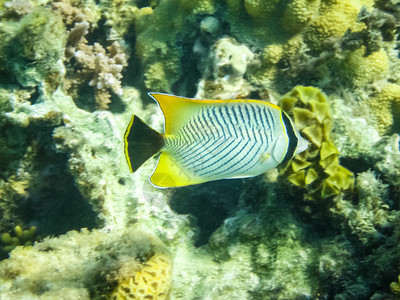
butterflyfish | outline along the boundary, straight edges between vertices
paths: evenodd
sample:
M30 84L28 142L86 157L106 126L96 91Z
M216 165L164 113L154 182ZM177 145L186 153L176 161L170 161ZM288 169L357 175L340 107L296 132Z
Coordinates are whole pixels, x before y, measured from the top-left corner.
M127 127L124 137L125 155L130 171L134 172L148 159L160 153L157 165L149 180L153 185L160 188L187 186L215 180L257 176L290 160L297 154L306 150L308 145L306 140L302 138L289 116L276 105L260 100L237 99L223 100L200 100L159 93L148 93L157 102L164 115L164 134L158 132L151 128L138 117L133 115Z

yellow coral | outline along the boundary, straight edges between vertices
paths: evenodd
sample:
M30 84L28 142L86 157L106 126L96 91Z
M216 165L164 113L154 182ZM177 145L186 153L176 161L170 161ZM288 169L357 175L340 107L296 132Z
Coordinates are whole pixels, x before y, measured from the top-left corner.
M282 57L284 52L282 46L277 44L273 44L264 48L263 52L262 53L262 59L263 63L268 64L275 64L279 62L279 61Z
M282 97L280 104L283 110L292 115L295 123L303 137L307 138L310 144L308 149L300 155L296 156L282 172L286 177L288 181L297 186L303 188L307 188L306 198L311 200L327 198L353 188L354 182L354 178L352 172L341 166L338 158L339 152L334 145L330 135L331 133L331 114L329 104L326 96L318 88L297 86L290 92Z
M154 255L148 260L137 270L138 266L136 262L128 261L120 268L118 285L115 289L111 297L112 300L129 300L127 299L144 300L149 299L160 300L167 299L172 277L172 262L170 257L164 254L159 253Z
M268 83L274 80L278 71L277 64L284 55L284 50L282 45L276 44L271 44L264 48L261 54L260 61L261 59L261 64L255 64L249 65L250 72L246 74L248 80L253 84L261 86L268 86Z
M248 14L252 16L252 17L261 21L268 16L268 15L275 7L279 0L245 0L244 3L245 8Z
M187 0L187 2L192 2L196 4L194 8L193 9L193 13L196 14L213 14L215 10L214 0L203 0L197 1Z
M318 48L327 39L333 37L342 37L346 31L350 29L353 31L360 31L363 27L362 23L357 23L357 18L360 11L363 6L372 7L374 1L368 0L357 0L353 1L345 0L331 0L322 2L319 8L319 14L314 16L306 33L306 39L309 45Z
M290 31L295 33L300 31L305 26L310 23L314 16L318 15L320 3L320 0L292 0L288 5L284 13L283 18L283 24L284 28Z
M400 276L399 274L397 282L391 282L390 287L391 290L394 295L399 296L400 296Z
M375 117L375 122L376 126L381 134L385 134L390 132L394 128L392 127L399 124L394 124L394 116L400 116L400 85L396 84L386 84L376 95L369 100L369 104Z
M28 246L32 245L36 238L36 227L32 225L29 229L23 230L21 226L17 225L14 229L14 234L7 233L3 233L1 236L1 240L3 244L3 249L6 253L11 251L18 246Z
M383 49L376 51L369 55L365 57L365 47L361 47L361 48L347 53L347 58L343 61L345 62L343 70L345 75L348 79L352 81L355 86L362 86L370 82L381 79L386 77L389 70L389 60L386 53Z

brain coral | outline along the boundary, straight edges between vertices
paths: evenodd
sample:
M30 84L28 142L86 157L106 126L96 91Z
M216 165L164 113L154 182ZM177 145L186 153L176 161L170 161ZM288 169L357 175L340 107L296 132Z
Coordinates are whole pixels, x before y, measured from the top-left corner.
M120 269L118 279L118 284L111 297L112 300L120 300L129 299L144 300L149 299L160 300L167 299L172 277L172 262L170 257L164 254L160 253L154 255L144 263L138 269L137 262L126 262Z

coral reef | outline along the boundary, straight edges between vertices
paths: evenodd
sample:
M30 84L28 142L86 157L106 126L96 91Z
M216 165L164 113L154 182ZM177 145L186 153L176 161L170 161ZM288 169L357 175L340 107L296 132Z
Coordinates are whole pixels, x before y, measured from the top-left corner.
M0 232L4 233L2 245L6 248L0 259L0 299L88 299L113 298L207 299L394 299L398 290L400 225L399 87L400 83L399 7L396 1L348 0L320 1L298 0L199 0L101 1L87 0L1 0L0 10ZM123 135L132 114L137 115L153 128L162 131L164 121L160 109L145 95L148 91L173 93L182 96L204 98L246 98L263 99L282 106L292 116L301 133L310 143L309 149L292 160L286 167L257 177L216 182L175 190L158 190L147 181L157 160L151 159L136 173L130 174L123 154ZM35 227L44 240L32 246L16 246L18 235L24 235L17 225L23 228Z
M135 267L130 270L132 278L145 277L143 273L161 270L150 282L142 281L141 289L154 288L151 284L159 284L160 288L154 290L166 292L169 288L171 267L169 251L163 243L153 236L136 230L128 229L115 233L107 233L95 230L91 232L84 228L80 232L71 231L57 238L47 239L30 247L18 247L12 252L10 259L0 262L0 281L3 288L1 292L2 297L12 297L38 299L49 299L61 290L64 300L79 295L80 299L90 299L89 295L95 291L100 295L106 296L111 294L113 286L120 275L112 275L125 271L127 264L135 262ZM136 291L131 290L136 297L131 299L147 299L141 297L140 289ZM14 280L18 277L19 284Z

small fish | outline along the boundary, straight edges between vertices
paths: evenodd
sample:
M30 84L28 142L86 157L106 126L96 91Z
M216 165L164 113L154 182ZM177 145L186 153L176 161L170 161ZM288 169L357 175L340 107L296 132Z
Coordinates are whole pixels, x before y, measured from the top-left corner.
M164 114L165 122L165 134L161 134L148 126L138 117L133 115L124 135L126 159L131 172L135 172L141 165L151 157L161 152L156 168L150 178L151 183L157 187L162 188L192 185L222 179L251 177L259 175L288 161L297 154L306 151L308 144L300 135L294 124L287 114L277 106L261 100L234 99L228 100L200 100L159 93L148 93L156 101Z

